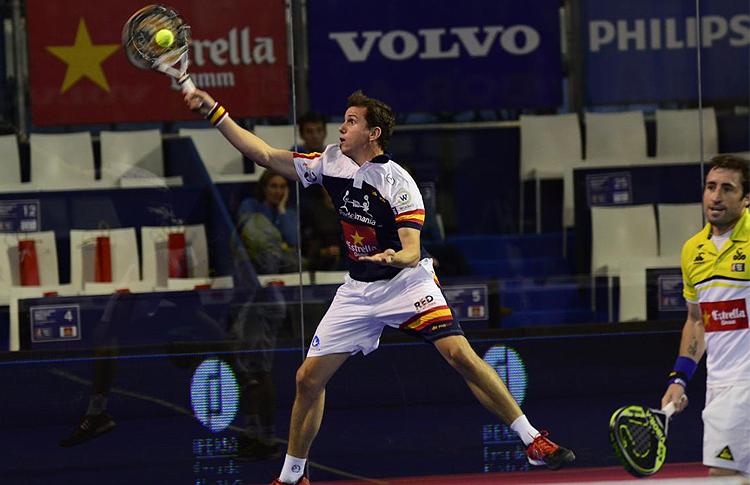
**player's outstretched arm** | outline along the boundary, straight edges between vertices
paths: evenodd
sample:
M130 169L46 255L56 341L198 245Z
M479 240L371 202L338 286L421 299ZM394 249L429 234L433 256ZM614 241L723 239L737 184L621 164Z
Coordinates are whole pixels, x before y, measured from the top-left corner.
M246 157L259 165L274 171L291 180L298 182L299 178L294 165L292 152L272 147L258 137L238 125L227 115L216 125L219 130L228 141ZM209 94L197 89L193 92L185 95L185 102L192 111L198 112L205 117L209 117L209 113L214 113L217 120L222 116L223 107L219 106Z
M392 249L387 249L383 252L369 256L360 256L359 261L368 261L383 265L392 266L401 268L414 267L418 264L421 252L420 239L420 231L412 228L399 228L398 233L402 248L399 252Z
M687 383L695 368L705 352L705 337L703 323L699 305L692 303L687 303L688 313L686 321L683 327L678 359L675 371L672 372L673 377L662 399L662 409L670 402L675 403L676 413L681 411L689 404L685 391ZM684 368L686 363L688 368Z

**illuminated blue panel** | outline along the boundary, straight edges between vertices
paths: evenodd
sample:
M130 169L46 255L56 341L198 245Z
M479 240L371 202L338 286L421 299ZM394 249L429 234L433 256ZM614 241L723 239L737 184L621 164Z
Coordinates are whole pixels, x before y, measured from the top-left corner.
M498 374L506 384L512 395L520 406L525 399L528 380L525 365L522 359L515 349L501 345L496 345L487 350L484 356L484 361L494 368Z
M191 385L191 401L195 417L205 426L213 432L219 432L227 428L234 419L237 413L240 393L238 385L233 371L227 363L221 360L211 358L201 363L194 373Z

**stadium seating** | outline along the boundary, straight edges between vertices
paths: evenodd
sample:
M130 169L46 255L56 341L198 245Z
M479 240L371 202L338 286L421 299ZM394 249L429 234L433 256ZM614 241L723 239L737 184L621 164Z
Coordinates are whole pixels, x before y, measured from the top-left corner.
M2 159L0 166L0 190L9 190L22 187L21 168L21 164L17 139L16 134L9 134L7 135L0 135L0 159Z
M223 176L239 175L243 174L243 157L241 153L229 143L219 131L214 128L198 129L183 128L179 130L180 136L185 136L191 138L202 161L213 181L221 181ZM261 166L255 169L259 176L262 171Z
M128 288L140 281L139 254L136 238L135 228L118 228L102 230L70 230L70 239L71 283L76 289L97 289L96 285L90 283L112 284L115 288ZM101 261L109 255L108 263ZM107 264L109 271L102 271L102 267L107 268ZM97 265L101 268L97 272ZM104 245L109 247L103 250Z
M646 128L642 111L627 111L607 113L589 112L585 113L585 131L586 135L585 156L587 163L594 165L627 165L633 162L641 162L647 158Z
M168 287L168 279L177 277L192 278L208 278L208 254L205 227L201 224L196 225L152 227L148 226L141 227L141 239L143 270L143 280L150 283L157 289ZM174 273L175 269L181 270L182 276ZM180 268L174 268L176 263Z
M269 145L275 148L284 149L290 149L295 143L297 139L297 130L295 125L256 125L253 129L253 133L265 141Z
M300 283L300 274L295 272L296 273L270 274L258 275L258 280L262 286L268 286L276 284L286 286L298 286ZM302 285L310 285L312 281L310 272L304 271L306 272L302 272Z
M521 178L520 191L520 231L523 232L525 181L534 181L536 201L536 231L541 233L541 212L542 208L540 180L550 178L565 179L566 172L571 172L573 165L582 162L582 148L580 126L577 114L564 114L560 115L520 115L520 138L521 144L519 173ZM573 224L573 206L572 185L563 188L563 222L566 227Z
M701 160L701 139L703 143L703 159L709 159L718 153L718 142L716 114L713 107L704 107L702 111L702 121L698 118L698 109L666 110L656 110L655 116L656 122L656 158L660 161L679 161L684 162Z
M693 203L691 204L658 204L657 208L659 232L659 255L664 256L680 256L683 244L703 227L703 211L701 203Z
M164 163L161 134L159 130L122 131L104 131L100 132L101 148L101 179L113 186L122 185L121 181L131 178L157 180L164 179Z
M95 180L95 171L92 141L90 132L79 132L75 133L50 134L32 133L29 139L30 148L31 182L37 189L56 190L97 187L102 185Z
M44 231L40 232L16 233L0 233L0 289L6 289L10 287L26 286L47 287L59 285L57 250L54 231Z

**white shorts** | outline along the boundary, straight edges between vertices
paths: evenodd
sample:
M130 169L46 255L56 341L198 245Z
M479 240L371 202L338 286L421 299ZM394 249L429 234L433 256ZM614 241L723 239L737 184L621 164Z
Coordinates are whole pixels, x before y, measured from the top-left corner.
M745 382L726 386L708 386L706 394L706 405L702 413L704 425L703 462L706 466L737 470L745 474L750 474L750 383Z
M415 268L405 268L392 279L372 282L361 282L346 276L345 282L338 290L331 305L318 326L307 355L313 357L335 353L368 354L378 347L381 334L385 326L397 328L430 342L449 335L463 335L460 325L455 320L435 277L431 259L425 258Z

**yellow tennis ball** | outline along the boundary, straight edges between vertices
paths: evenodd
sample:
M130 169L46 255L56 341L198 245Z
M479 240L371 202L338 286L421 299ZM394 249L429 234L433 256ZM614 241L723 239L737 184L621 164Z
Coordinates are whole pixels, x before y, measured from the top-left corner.
M174 40L174 35L171 30L167 29L162 29L157 31L154 37L155 42L162 48L168 48L173 44Z

